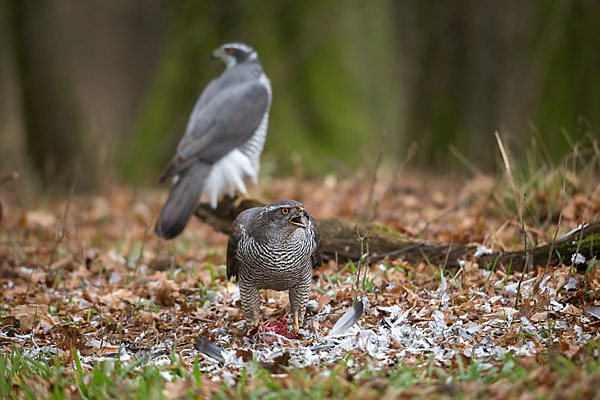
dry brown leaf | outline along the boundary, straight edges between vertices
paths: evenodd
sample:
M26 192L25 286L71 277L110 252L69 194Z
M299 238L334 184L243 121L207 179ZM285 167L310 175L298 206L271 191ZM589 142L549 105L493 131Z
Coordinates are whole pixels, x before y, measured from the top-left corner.
M546 311L542 311L544 312L538 312L532 315L529 319L534 322L546 321L548 317L548 312Z
M561 354L565 356L570 359L579 352L580 348L580 346L570 343L566 341L561 338L562 339L559 339L560 350Z
M58 322L58 318L49 314L47 305L35 304L27 304L14 307L10 310L9 314L13 316L20 324L21 329L26 332L32 330L37 324L45 330L47 330L55 326Z
M321 311L325 305L329 304L331 301L332 300L330 296L326 294L325 294L318 297L318 310Z
M511 345L516 343L520 336L520 326L515 324L512 324L505 334L498 338L497 343L503 346Z
M171 307L175 304L176 298L179 293L177 284L171 280L163 280L156 294L156 299L159 304L166 307Z
M126 288L121 288L112 292L102 295L98 296L98 301L103 304L113 309L120 309L124 308L125 304L130 304L136 301L137 297L130 290Z
M30 210L25 212L21 218L19 222L19 227L26 229L50 229L54 227L56 223L56 217L52 214L47 212L41 211L34 211Z
M96 351L96 355L98 356L102 356L108 354L113 354L118 353L119 349L119 347L117 346L104 346L102 347Z

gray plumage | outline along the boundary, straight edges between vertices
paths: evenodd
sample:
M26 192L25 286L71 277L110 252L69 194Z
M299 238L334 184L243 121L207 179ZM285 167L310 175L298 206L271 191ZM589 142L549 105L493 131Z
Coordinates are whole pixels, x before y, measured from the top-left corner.
M246 194L246 187L244 181L248 178L256 182L260 167L260 156L265 141L272 95L270 82L264 73L255 51L250 47L240 43L228 43L215 50L213 55L222 59L228 67L220 76L209 83L198 100L190 117L185 134L178 145L177 152L160 178L160 183L173 177L174 183L171 192L161 212L155 228L156 234L166 238L175 237L185 228L202 194L206 194L213 208L216 207L219 196L225 192L233 196L236 190Z
M357 320L362 316L364 309L364 305L362 299L357 299L354 305L347 310L338 320L331 330L328 336L332 336L344 333L345 332L356 323Z
M315 220L303 207L301 203L293 200L281 200L264 207L251 208L240 213L233 223L227 249L227 278L236 277L239 285L242 307L247 320L255 324L258 323L260 302L259 289L289 290L289 299L295 327L303 324L307 303L309 299L312 270L318 268L322 263L322 249L321 240Z

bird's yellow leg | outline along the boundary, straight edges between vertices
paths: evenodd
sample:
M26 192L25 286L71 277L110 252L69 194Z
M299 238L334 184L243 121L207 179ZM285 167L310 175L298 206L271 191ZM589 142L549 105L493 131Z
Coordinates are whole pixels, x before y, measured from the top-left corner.
M299 324L298 317L297 313L294 313L294 321L293 326L296 333L299 332Z
M249 198L246 194L236 193L235 197L234 197L232 202L236 209L240 207L242 203L243 202Z

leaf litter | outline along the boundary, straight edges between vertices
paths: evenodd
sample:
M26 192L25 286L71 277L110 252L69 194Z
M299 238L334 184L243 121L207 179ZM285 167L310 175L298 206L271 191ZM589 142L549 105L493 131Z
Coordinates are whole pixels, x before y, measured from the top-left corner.
M521 303L514 309L520 273L510 273L509 265L479 266L474 260L464 260L457 272L424 263L412 266L397 258L367 266L366 283L361 276L360 296L355 300L356 278L348 264L331 261L314 273L311 299L307 308L307 325L296 334L287 318L287 294L268 290L262 296L263 325L252 328L244 321L237 285L226 281L224 262L226 237L193 220L180 239L172 242L158 241L149 230L161 200L154 192L137 194L126 188L115 188L104 196L73 198L63 241L58 247L58 258L50 264L66 199L58 200L46 209L20 209L12 202L12 213L3 215L0 254L0 286L3 304L0 332L0 348L7 352L16 345L32 356L43 354L71 359L76 350L84 368L92 369L96 362L118 359L127 363L170 365L173 352L190 370L197 356L199 370L215 382L235 383L244 369L258 365L279 376L286 376L289 366L318 368L322 373L343 358L351 375L365 368L383 371L428 360L439 368L452 368L461 359L479 363L484 372L501 363L507 353L524 360L552 351L574 360L586 344L599 339L600 277L596 267L584 270L561 264L552 266L541 282L543 267L530 268L521 285ZM379 202L381 223L402 232L422 233L424 239L444 243L479 244L478 253L487 254L491 247L509 251L518 247L519 225L498 219L484 197L465 193L437 181L418 188L409 184L391 190L396 194ZM309 183L311 198L301 199L316 216L354 218L354 210L366 207L353 182L339 181L330 193L318 182ZM295 192L289 181L271 182L271 196L290 197ZM564 231L580 224L576 213L564 223ZM549 242L556 225L549 224L540 240ZM598 208L585 207L586 212L599 212Z

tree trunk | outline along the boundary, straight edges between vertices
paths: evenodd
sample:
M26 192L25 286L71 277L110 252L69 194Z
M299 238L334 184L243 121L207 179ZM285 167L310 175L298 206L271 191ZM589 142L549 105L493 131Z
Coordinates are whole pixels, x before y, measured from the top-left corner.
M9 32L12 43L22 106L22 113L25 127L27 152L34 167L42 179L44 185L72 185L75 170L80 167L86 174L85 182L89 183L92 176L86 169L94 165L89 159L89 155L85 154L87 162L76 165L82 153L83 134L80 112L66 66L66 55L61 45L55 18L52 15L54 4L50 1L26 1L14 0L7 3L7 11L11 15Z
M511 271L521 271L527 259L528 265L538 265L545 266L550 258L550 265L561 263L570 264L572 255L578 252L588 260L593 257L600 258L600 222L587 225L584 229L577 230L551 244L537 247L527 251L497 252L475 256L478 247L470 246L437 245L409 238L386 228L372 224L358 227L359 233L355 222L337 218L317 219L318 226L323 242L324 259L337 259L341 262L360 259L361 253L361 241L358 237L368 235L369 261L377 261L387 257L393 259L400 258L412 263L428 262L434 265L444 265L449 268L459 268L459 260L475 258L480 267L496 265L511 265ZM196 217L212 226L215 230L229 234L233 220L242 210L265 205L254 199L245 199L238 201L225 197L215 210L206 203L200 204L196 212ZM363 251L366 251L366 239L363 245Z

